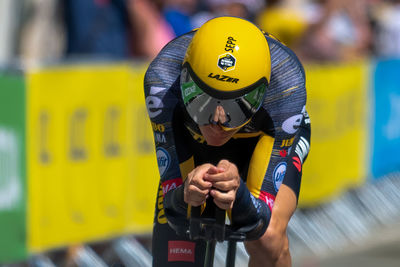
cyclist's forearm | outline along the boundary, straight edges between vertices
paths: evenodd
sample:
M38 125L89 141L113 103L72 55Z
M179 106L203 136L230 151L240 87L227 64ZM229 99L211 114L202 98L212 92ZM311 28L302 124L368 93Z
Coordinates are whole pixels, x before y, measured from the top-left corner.
M297 207L297 198L295 194L292 189L287 186L282 184L275 200L270 223L269 227L275 228L275 231L281 232L285 232L290 219L295 211Z
M169 221L175 224L181 224L186 222L187 206L187 205L184 201L184 187L185 186L181 185L177 187L177 188L166 193L164 197L164 206L165 214L168 220Z
M248 238L253 239L260 237L265 231L268 226L271 215L268 205L260 200L256 198L252 195L243 181L241 181L232 210L232 219L233 225L237 228L246 229L247 234Z

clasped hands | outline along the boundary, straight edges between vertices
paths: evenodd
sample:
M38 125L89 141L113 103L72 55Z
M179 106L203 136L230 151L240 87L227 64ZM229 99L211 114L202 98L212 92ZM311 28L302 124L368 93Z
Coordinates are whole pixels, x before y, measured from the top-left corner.
M226 160L222 160L215 166L208 163L198 166L189 173L184 185L184 201L189 205L196 207L203 204L209 196L213 197L214 203L220 208L226 210L231 209L235 200L237 191L240 184L240 177L236 165Z

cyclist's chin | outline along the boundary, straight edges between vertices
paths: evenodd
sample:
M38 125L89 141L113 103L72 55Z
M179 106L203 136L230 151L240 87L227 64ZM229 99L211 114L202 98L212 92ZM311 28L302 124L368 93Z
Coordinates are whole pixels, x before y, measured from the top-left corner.
M220 138L206 138L205 136L205 139L207 143L207 145L214 146L221 146L228 142L230 138L218 139Z
M200 130L208 145L213 146L221 146L228 142L231 138L237 131L238 130L228 131L224 131L220 126L216 125L208 125L204 126L199 126Z

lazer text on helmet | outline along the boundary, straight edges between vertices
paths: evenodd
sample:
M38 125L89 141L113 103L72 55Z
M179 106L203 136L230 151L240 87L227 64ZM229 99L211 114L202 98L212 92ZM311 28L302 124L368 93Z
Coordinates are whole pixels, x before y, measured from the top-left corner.
M239 79L237 78L229 77L231 76L217 74L209 73L208 77L211 78L216 79L220 81L235 83L238 83Z

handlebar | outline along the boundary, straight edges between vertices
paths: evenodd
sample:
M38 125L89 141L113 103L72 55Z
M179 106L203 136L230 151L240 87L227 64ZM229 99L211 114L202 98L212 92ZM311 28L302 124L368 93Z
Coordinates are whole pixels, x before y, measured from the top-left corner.
M212 198L208 198L206 202L206 206L202 214L201 211L201 206L195 207L191 207L191 211L189 223L189 228L187 232L190 238L194 240L197 239L204 239L208 241L213 240L220 242L225 240L232 241L244 241L246 238L246 234L242 232L233 231L230 225L225 224L226 211L216 206Z

